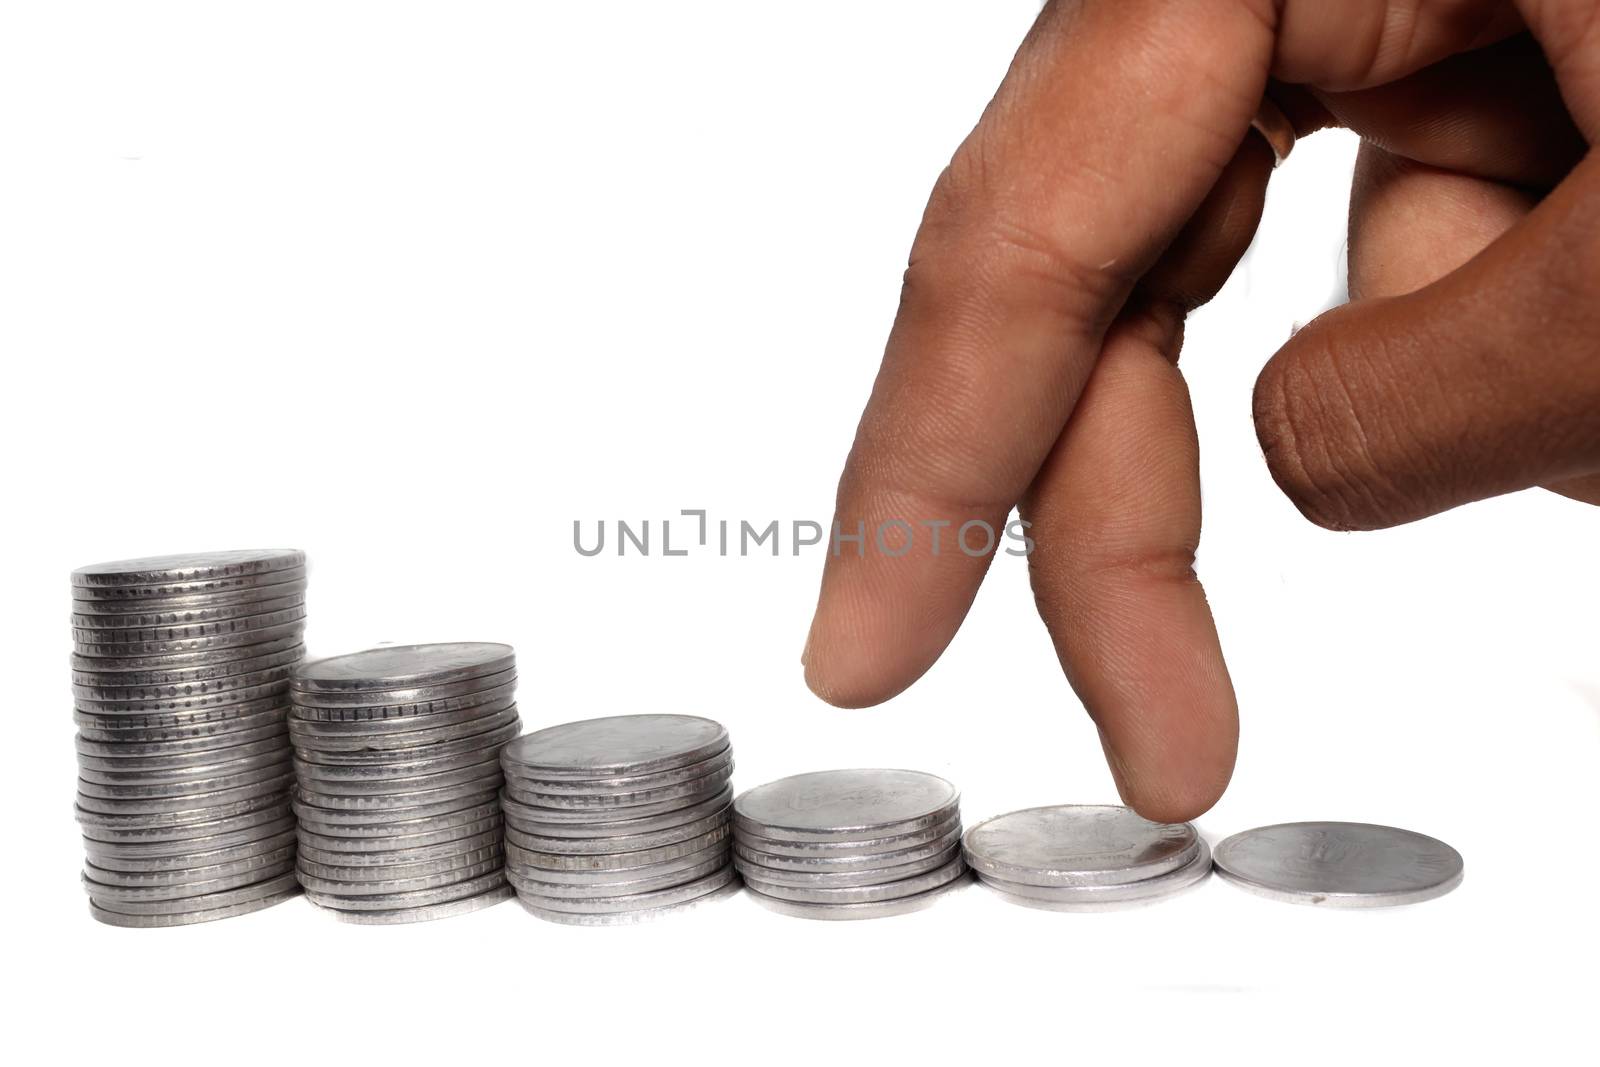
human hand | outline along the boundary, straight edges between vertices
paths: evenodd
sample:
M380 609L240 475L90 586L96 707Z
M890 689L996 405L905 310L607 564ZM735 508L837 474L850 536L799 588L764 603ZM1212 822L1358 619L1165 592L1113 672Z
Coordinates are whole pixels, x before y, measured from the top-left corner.
M1152 820L1188 820L1213 805L1231 776L1237 741L1236 701L1208 606L1192 567L1201 520L1195 427L1177 360L1185 314L1217 292L1252 239L1275 155L1249 127L1266 92L1300 132L1344 124L1364 137L1352 200L1350 302L1298 332L1265 366L1254 395L1256 425L1273 477L1307 518L1333 529L1369 529L1411 521L1467 502L1540 484L1600 504L1600 164L1587 151L1600 129L1600 0L1184 0L1051 0L989 107L936 185L912 251L897 321L839 486L836 519L847 531L896 521L1003 524L1014 505L1031 525L1030 572L1037 602L1067 676L1096 723L1123 799ZM934 550L922 536L903 554L830 552L804 658L808 685L831 704L864 707L895 696L933 665L963 621L991 556Z

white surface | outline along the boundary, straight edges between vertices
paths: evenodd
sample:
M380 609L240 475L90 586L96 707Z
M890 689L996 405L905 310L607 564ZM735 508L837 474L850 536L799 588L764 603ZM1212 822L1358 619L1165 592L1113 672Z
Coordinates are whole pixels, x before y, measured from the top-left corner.
M571 521L660 518L702 506L716 519L828 519L835 479L888 330L908 244L930 183L1000 77L1036 3L879 0L870 4L36 4L9 9L0 38L1 205L8 588L7 878L13 1045L32 1037L103 1064L342 1055L385 1064L424 1060L856 1060L920 1053L1087 1060L1150 1050L1187 1062L1387 1061L1396 1048L1559 1049L1592 1007L1600 718L1594 510L1529 493L1384 534L1339 536L1308 526L1270 484L1249 421L1249 384L1278 341L1337 297L1350 140L1330 134L1305 142L1275 180L1258 246L1217 302L1194 319L1185 356L1203 440L1207 525L1201 563L1244 709L1242 752L1232 790L1199 825L1214 840L1250 825L1312 817L1386 822L1441 836L1466 855L1466 884L1445 900L1391 913L1328 913L1258 900L1215 881L1169 905L1107 915L1049 915L1007 906L975 888L915 918L834 927L772 916L743 899L652 929L584 932L541 924L512 905L432 925L394 930L342 927L298 901L252 917L188 930L130 933L93 924L79 889L66 650L67 570L102 558L218 547L294 545L312 554L310 644L323 655L386 641L492 638L518 646L529 726L621 711L690 710L731 727L741 788L803 769L884 764L931 769L962 785L969 820L1029 804L1115 800L1093 731L1059 674L1017 560L1002 556L950 653L915 689L874 712L836 712L807 694L797 664L822 558L578 558Z

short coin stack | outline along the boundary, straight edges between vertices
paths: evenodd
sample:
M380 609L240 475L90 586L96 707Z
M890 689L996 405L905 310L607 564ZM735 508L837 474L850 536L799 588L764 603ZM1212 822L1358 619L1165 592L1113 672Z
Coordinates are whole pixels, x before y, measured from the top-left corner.
M292 778L285 720L290 675L303 656L305 556L293 550L246 550L118 561L81 568L72 574L74 654L71 659L79 771L77 813L87 851L84 879L95 918L119 926L158 927L199 923L263 909L296 894L294 823L288 796Z
M290 720L298 782L294 809L299 818L299 877L310 901L350 923L379 924L419 922L472 912L512 897L503 872L502 824L497 797L501 782L499 749L519 733L513 648L496 643L444 643L379 648L308 663L293 676Z
M621 925L662 917L711 900L737 884L731 862L729 828L733 761L727 729L712 720L686 715L644 714L587 720L547 728L522 737L504 749L507 873L525 910L541 918L570 925Z
M1190 823L1164 824L1147 821L1123 806L1063 805L1025 809L982 821L968 831L964 842L967 861L984 883L1011 902L1043 910L1084 911L1148 903L1169 897L1204 880L1212 867L1209 848Z
M930 774L900 770L840 770L794 775L745 792L735 801L735 863L756 900L774 910L804 918L851 919L880 917L918 910L935 902L945 890L963 881L966 871L960 850L961 827L958 790L948 781Z

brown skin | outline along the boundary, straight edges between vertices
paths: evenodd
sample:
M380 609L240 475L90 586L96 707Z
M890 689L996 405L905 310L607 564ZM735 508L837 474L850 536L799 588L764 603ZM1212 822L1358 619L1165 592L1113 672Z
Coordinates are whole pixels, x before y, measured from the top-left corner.
M1268 361L1255 390L1256 425L1273 478L1308 519L1333 529L1372 529L1410 521L1475 500L1540 485L1600 504L1600 161L1588 156L1600 128L1600 0L1053 0L1045 8L989 108L937 184L912 251L899 314L839 486L836 519L848 530L893 519L1003 522L1014 506L1032 523L1035 598L1068 678L1096 722L1122 798L1150 819L1187 820L1210 808L1228 783L1237 747L1237 706L1209 608L1192 566L1201 522L1195 429L1177 359L1185 314L1215 294L1252 240L1273 158L1248 125L1267 88L1301 131L1347 125L1365 139L1351 204L1351 303L1312 322ZM830 554L804 658L808 685L831 704L859 708L894 697L930 668L959 628L989 563L949 549L936 555L924 535L906 556Z

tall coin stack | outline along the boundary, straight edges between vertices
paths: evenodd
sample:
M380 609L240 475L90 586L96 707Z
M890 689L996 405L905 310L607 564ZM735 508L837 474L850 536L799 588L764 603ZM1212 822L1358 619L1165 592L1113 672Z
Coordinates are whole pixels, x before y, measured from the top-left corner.
M661 917L708 901L736 887L729 842L732 760L728 731L716 722L694 716L647 714L587 720L551 727L522 737L504 749L507 873L524 908L540 918L570 925L621 925Z
M968 830L964 844L967 861L986 885L1011 902L1043 910L1084 911L1148 903L1171 896L1206 879L1212 867L1211 851L1190 823L1164 824L1148 821L1123 806L1061 805L1020 810L986 820Z
M754 899L770 909L803 918L841 920L882 917L915 911L930 905L967 875L960 848L961 828L958 790L949 782L935 775L903 770L838 770L809 773L782 779L741 793L734 805L735 863Z
M521 730L515 699L515 661L512 647L493 643L445 643L378 648L308 663L293 676L290 723L298 780L295 807L299 820L299 877L310 901L350 923L393 924L432 920L479 910L513 896L505 880L501 817L497 795L501 784L500 749Z
M288 550L247 550L117 561L82 568L72 573L74 653L71 660L79 772L77 811L87 853L84 881L96 919L118 926L159 927L198 923L256 911L296 895L294 819L290 807L290 750L285 724L290 674L303 656L305 554Z

